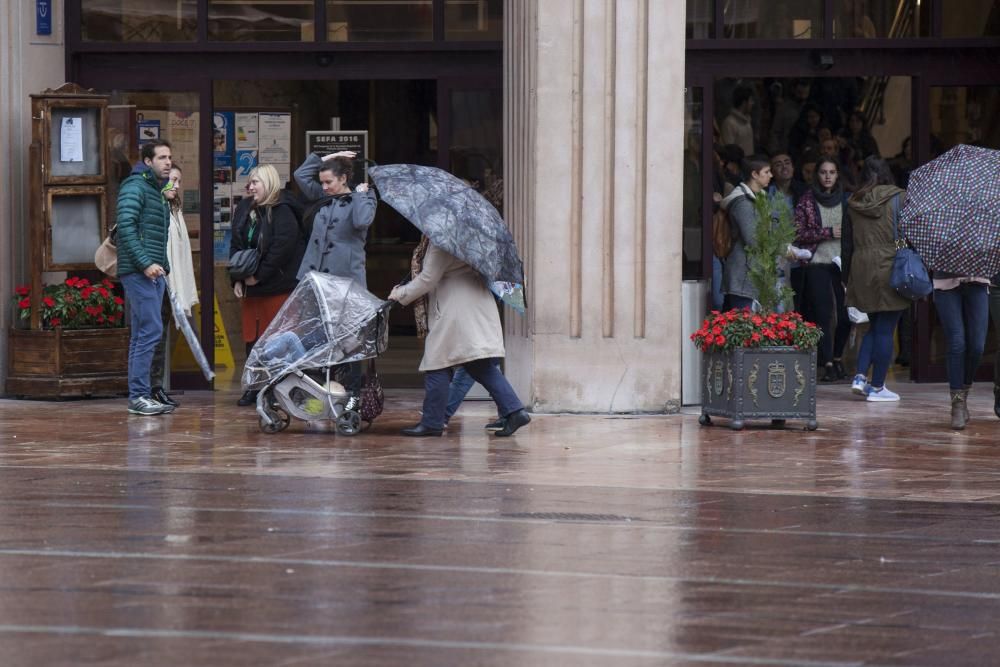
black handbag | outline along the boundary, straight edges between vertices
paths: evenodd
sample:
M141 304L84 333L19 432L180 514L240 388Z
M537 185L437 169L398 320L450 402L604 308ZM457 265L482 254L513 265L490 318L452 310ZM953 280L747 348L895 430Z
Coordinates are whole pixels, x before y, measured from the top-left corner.
M362 420L369 423L373 422L382 412L384 407L384 393L381 381L376 369L374 359L370 359L368 363L368 370L364 385L361 391L361 404L359 412Z
M236 251L229 259L228 268L230 279L234 281L241 281L254 275L257 271L260 260L260 252L258 248L250 248Z

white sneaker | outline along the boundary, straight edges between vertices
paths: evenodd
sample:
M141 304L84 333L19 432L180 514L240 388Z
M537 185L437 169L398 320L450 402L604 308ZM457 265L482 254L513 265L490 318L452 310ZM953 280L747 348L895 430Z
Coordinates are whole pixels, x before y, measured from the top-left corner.
M866 376L858 374L853 377L851 389L854 394L861 396L867 396L871 391L871 386L868 384Z
M900 400L900 396L890 390L886 387L877 390L872 387L867 396L866 401L871 402L896 402Z

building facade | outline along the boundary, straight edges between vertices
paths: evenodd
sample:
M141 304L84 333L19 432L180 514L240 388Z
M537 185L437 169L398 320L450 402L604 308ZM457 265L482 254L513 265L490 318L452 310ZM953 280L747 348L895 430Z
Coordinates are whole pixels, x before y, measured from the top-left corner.
M24 275L29 94L69 80L111 95L111 147L124 163L135 160L145 132L171 139L184 169L185 215L195 249L200 293L202 341L210 357L237 370L242 359L235 302L222 269L229 216L240 195L247 152L291 170L305 157L307 133L332 130L367 132L368 156L379 162L432 163L466 178L501 207L525 258L529 309L524 317L506 311L507 371L521 394L537 410L559 412L670 412L680 408L683 357L691 354L681 316L707 292L713 276L710 238L716 152L736 88L751 89L755 105L748 119L755 153L788 150L788 135L806 104L820 107L831 135L844 132L851 112L860 109L875 141L903 174L957 142L999 146L1000 10L995 0L950 3L943 0L751 0L735 3L707 0L458 0L287 2L283 0L65 0L53 3L52 36L38 35L34 7L10 0L4 3L0 198L0 229L7 255L0 271L0 294L9 295ZM390 211L380 209L368 248L370 289L383 296L406 270L416 232ZM918 304L909 318L912 379L933 380L943 377L941 336L931 304ZM406 312L395 315L388 385L415 386L419 347ZM177 385L199 386L197 378L181 365L173 373ZM2 310L3 356L13 308ZM245 119L253 118L253 137L242 135ZM219 347L220 321L231 353ZM996 346L993 333L984 371Z

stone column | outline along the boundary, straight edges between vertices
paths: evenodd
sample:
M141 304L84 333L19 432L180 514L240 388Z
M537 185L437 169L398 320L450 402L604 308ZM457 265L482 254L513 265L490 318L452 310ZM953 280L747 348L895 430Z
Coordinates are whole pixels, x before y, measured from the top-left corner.
M507 373L524 400L535 410L555 412L671 412L679 409L681 368L681 306L683 125L685 29L683 0L507 0L505 7L505 214L522 251L527 278L528 317L506 312Z
M52 34L48 36L35 36L35 3L21 0L0 3L0 254L0 373L0 395L6 383L7 361L7 333L13 313L10 302L15 284L24 283L27 272L29 147L31 142L30 94L65 83L63 0L53 0Z

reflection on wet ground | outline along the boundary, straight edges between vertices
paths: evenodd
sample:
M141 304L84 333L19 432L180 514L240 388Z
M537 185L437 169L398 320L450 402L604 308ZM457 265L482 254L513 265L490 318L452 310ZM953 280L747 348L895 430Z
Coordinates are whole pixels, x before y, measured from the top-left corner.
M942 386L903 385L901 403L871 405L853 400L845 386L820 387L820 431L752 429L700 428L695 410L667 417L539 416L513 439L491 439L482 428L492 415L488 403L467 403L444 438L410 440L395 433L417 419L418 392L391 392L385 416L354 439L335 435L330 427L297 423L278 435L261 434L251 409L235 407L235 392L188 392L176 414L159 418L128 417L121 399L65 402L0 401L0 646L5 664L220 665L429 665L878 664L972 665L995 663L1000 593L1000 420L993 416L990 387L978 385L971 403L974 420L961 434L948 430L947 390Z

